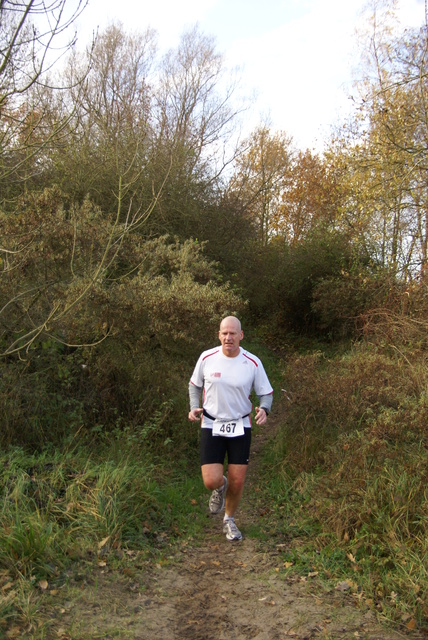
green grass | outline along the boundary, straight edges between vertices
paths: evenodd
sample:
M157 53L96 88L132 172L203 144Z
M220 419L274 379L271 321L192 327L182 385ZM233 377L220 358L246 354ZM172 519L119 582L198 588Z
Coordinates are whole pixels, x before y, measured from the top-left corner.
M36 606L41 582L46 581L53 587L65 585L76 572L92 573L94 560L108 558L112 567L126 564L126 551L133 556L132 569L139 565L134 558L157 557L174 539L198 536L206 522L199 506L203 490L198 465L194 469L194 474L183 473L183 464L167 467L150 461L138 451L134 456L122 446L122 455L118 455L117 448L101 448L91 456L84 451L62 452L53 450L32 456L17 448L0 456L0 465L3 470L0 488L0 631L13 621L22 625L43 624Z
M282 359L252 340L244 346L261 357L275 390L275 412L280 425L275 436L266 444L262 458L257 495L260 517L245 533L267 548L271 545L280 551L281 576L296 572L305 577L313 573L330 589L347 580L358 604L376 611L381 618L405 628L409 620L420 628L428 627L428 492L426 488L428 461L428 412L426 370L423 352L420 360L369 346L324 353L318 344L314 353L290 352ZM175 542L201 538L207 520L201 506L206 499L197 458L197 435L184 420L172 429L166 425L170 409L165 403L149 424L118 430L107 435L97 434L62 451L52 448L33 455L16 448L0 454L0 632L14 621L24 626L39 625L39 638L43 638L50 624L37 610L40 580L61 588L78 588L79 580L90 580L94 562L107 559L112 568L140 573L148 561L166 561L166 552ZM169 438L183 429L178 448ZM281 387L290 392L282 396Z
M376 351L368 345L347 353L329 354L328 358L318 351L306 355L290 353L284 362L285 385L293 390L292 402L284 401L284 418L276 437L265 449L262 474L263 502L270 505L263 527L274 543L279 543L284 550L283 559L289 566L288 571L306 575L310 571L317 571L321 579L333 588L341 579L349 581L361 604L370 607L384 619L404 628L409 620L420 628L428 627L428 571L428 497L426 470L428 466L428 409L426 399L427 371L423 369L424 359L397 358L397 352Z

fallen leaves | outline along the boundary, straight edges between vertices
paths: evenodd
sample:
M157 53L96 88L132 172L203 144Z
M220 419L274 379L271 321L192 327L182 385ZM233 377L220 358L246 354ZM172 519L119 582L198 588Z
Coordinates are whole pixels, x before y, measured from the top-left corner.
M98 550L100 551L106 545L110 538L110 536L108 536L106 537L98 543Z
M406 628L409 630L416 630L417 626L417 621L413 618L406 624Z
M335 588L337 591L346 592L352 589L356 586L354 583L349 580L345 580L338 583Z

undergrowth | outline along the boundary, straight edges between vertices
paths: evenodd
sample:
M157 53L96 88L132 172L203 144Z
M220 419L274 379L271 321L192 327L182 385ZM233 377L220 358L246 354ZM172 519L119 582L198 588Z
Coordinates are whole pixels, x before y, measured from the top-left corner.
M107 428L98 423L71 429L61 448L53 443L34 448L12 447L0 453L1 482L0 487L0 634L7 629L11 637L25 637L24 629L40 628L35 637L45 638L49 628L49 621L39 614L37 604L44 589L49 585L49 593L74 584L79 573L89 576L100 563L122 567L132 560L132 568L161 556L175 540L198 536L205 523L205 510L200 507L206 497L200 476L198 452L198 429L187 420L187 383L183 382L183 393L180 399L173 395L161 403L156 411L138 413L130 425L118 416L116 427ZM276 358L265 348L262 355L270 373L276 370ZM259 353L263 348L258 345L253 348Z
M30 454L18 448L0 454L1 477L0 530L0 637L8 629L9 637L23 637L40 638L48 637L49 620L45 620L38 610L39 597L48 586L50 593L71 585L79 571L91 575L100 564L125 566L130 558L135 570L136 560L153 559L160 555L173 539L197 535L205 522L199 506L202 490L198 466L191 463L192 457L170 466L161 462L144 439L137 442L135 435L125 431L96 448L82 446L72 451L49 450L38 454Z
M291 351L282 359L253 341L242 345L260 355L275 389L278 432L265 448L259 494L265 508L256 534L267 541L279 542L286 570L319 576L329 587L345 583L361 606L372 608L384 619L408 632L428 628L428 517L427 469L428 379L425 346L400 345L376 341L372 338L347 348L325 350L319 345L306 353ZM47 586L55 591L77 581L79 572L87 575L104 563L129 571L144 570L144 563L166 555L176 538L198 537L204 526L206 493L202 485L197 457L197 432L188 424L182 404L183 422L175 423L177 411L167 400L150 419L128 428L120 423L115 431L83 430L60 450L53 445L34 455L16 447L1 453L0 554L0 634L13 623L19 625L19 633L38 625L37 638L49 637L49 623L38 611L39 595Z
M409 345L394 346L377 341L372 339L356 344L345 353L327 355L321 350L304 354L290 353L283 362L284 414L278 434L266 450L264 460L265 502L271 505L267 525L279 538L287 540L284 561L291 571L318 571L323 579L333 585L345 580L360 603L377 611L380 617L408 632L428 629L428 383L426 349Z

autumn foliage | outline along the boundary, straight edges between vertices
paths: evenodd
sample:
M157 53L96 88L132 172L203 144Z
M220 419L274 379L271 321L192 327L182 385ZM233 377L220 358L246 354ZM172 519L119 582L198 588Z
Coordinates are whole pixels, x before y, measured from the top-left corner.
M63 521L73 522L62 496L79 490L77 478L85 478L84 496L79 498L96 517L99 534L120 541L139 538L142 504L153 510L153 522L174 530L160 507L156 512L150 473L162 485L161 468L189 469L198 434L187 430L187 383L198 352L216 343L218 322L226 314L239 314L251 334L273 347L288 410L281 422L273 453L283 495L297 495L318 526L320 549L333 537L366 589L371 574L374 606L384 612L386 602L393 602L396 619L407 607L420 625L426 617L426 567L426 562L427 376L427 328L428 164L426 26L400 33L390 28L390 11L379 8L369 17L359 82L354 89L355 111L335 129L323 152L296 149L291 137L262 123L242 139L238 135L245 106L235 99L235 81L228 76L213 39L194 27L185 32L177 46L161 56L153 30L128 35L121 25L111 25L84 51L78 51L71 37L60 67L43 68L54 38L74 22L60 23L65 0L0 4L0 364L1 448L14 453L4 475L5 506L19 493L26 508L24 524L6 511L2 523L0 565L10 568L18 555L28 574L44 565L58 499ZM67 457L74 450L112 456L120 468L124 458L132 460L129 483L115 485L105 462L97 460L97 482L86 468L74 476ZM22 455L44 456L53 450L58 477L36 488L28 473L18 469ZM105 496L110 482L121 499L116 512ZM40 38L31 18L46 19L48 39ZM43 473L53 464L39 459L32 465ZM147 473L143 483L137 484L140 463ZM417 585L416 605L405 597ZM284 497L276 490L271 504L279 504ZM70 500L72 514L79 500ZM85 8L78 2L75 17Z

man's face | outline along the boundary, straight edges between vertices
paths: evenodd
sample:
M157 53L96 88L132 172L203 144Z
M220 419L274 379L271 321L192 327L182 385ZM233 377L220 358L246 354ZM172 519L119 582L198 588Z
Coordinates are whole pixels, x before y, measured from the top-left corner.
M223 354L229 357L234 357L238 355L240 351L239 344L243 337L243 332L240 328L239 322L232 319L223 321L220 326L219 337L222 347Z

